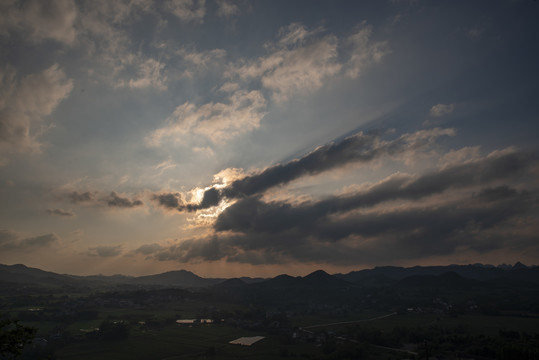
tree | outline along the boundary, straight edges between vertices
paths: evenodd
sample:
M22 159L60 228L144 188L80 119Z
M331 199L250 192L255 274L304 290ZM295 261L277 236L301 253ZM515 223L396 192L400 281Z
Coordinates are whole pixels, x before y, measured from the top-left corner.
M4 318L0 319L0 356L8 358L16 358L21 355L24 346L32 342L37 330L33 328L24 326L18 323L18 320L15 320Z

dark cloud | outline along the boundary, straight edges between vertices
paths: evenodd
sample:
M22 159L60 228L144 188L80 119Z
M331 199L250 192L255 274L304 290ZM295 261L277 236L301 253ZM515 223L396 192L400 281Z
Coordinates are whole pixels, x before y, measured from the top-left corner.
M194 211L202 209L206 209L218 205L221 200L221 195L220 191L214 188L210 188L204 192L202 200L200 204L187 204L180 207L179 206L179 210L185 209L189 211Z
M226 230L263 232L274 233L294 227L303 227L310 228L318 219L329 215L372 206L391 200L416 200L452 189L489 184L494 181L517 177L535 163L535 159L529 154L516 152L496 156L492 156L472 162L460 165L456 165L418 177L402 174L392 176L364 191L356 194L345 196L334 196L315 203L310 202L294 206L284 202L275 202L267 203L263 202L257 197L241 199L221 213L214 225L215 230L220 231ZM489 197L511 195L511 190L507 186L489 190L484 190L483 196Z
M122 252L122 248L121 244L116 246L102 246L92 247L87 250L89 250L88 255L94 256L105 257L112 257L120 255Z
M535 180L527 184L532 189L518 190L508 184L527 177L537 165L536 156L516 151L494 153L484 158L462 164L449 166L420 176L401 174L393 175L363 191L348 195L330 197L319 201L294 204L283 202L263 202L260 195L244 197L221 213L214 225L215 233L205 239L191 239L172 246L156 249L152 256L159 260L176 260L181 262L225 259L231 262L251 263L320 262L347 265L360 263L369 264L391 261L416 259L432 256L447 256L463 250L485 253L510 246L539 253L539 248L532 246L539 226L521 226L537 218L539 208ZM391 205L388 201L398 201L398 206ZM512 238L506 234L516 234Z
M24 238L19 234L15 232L8 230L0 230L0 248L6 250L32 250L32 249L50 246L55 243L59 241L60 239L56 234L52 233L34 237Z
M161 250L163 250L163 247L160 245L156 243L152 243L154 244L146 244L141 246L135 250L135 253L139 253L141 254L148 255L153 254L160 251Z
M34 247L50 246L53 243L58 242L59 238L56 234L52 233L35 237L28 238L21 240L19 245L21 248Z
M166 208L169 209L176 209L180 207L181 200L180 195L179 193L166 193L162 194L157 194L152 196L152 200L154 200L158 202L161 206Z
M337 241L345 238L352 234L367 238L390 234L395 237L399 237L405 234L423 239L425 243L422 247L427 254L443 248L441 240L450 235L454 235L470 226L476 231L493 227L515 216L528 213L532 203L527 192L518 193L515 189L514 195L497 201L488 200L481 197L473 197L452 202L422 207L411 207L407 209L338 217L327 217L314 223L311 232L321 239L332 241ZM429 242L432 246L426 246Z
M359 264L374 264L382 262L416 259L432 256L447 256L459 251L471 250L483 253L507 247L509 242L514 249L521 245L529 251L538 251L529 248L530 241L536 238L535 232L521 235L517 244L513 238L497 234L500 229L515 231L524 218L537 211L537 200L530 198L529 193L515 191L512 196L496 200L476 196L440 204L358 214L354 212L339 216L327 216L311 222L309 227L292 227L276 233L260 232L251 229L242 233L236 232L227 232L215 234L206 239L188 240L156 252L154 256L157 260L196 261L208 261L224 259L230 262L252 263L318 262L344 265Z
M68 217L72 217L76 215L75 213L71 211L67 211L62 209L57 208L55 209L49 209L45 210L51 215L64 216Z
M212 188L205 191L202 202L198 204L179 205L178 210L196 211L218 205L223 198L242 198L263 193L271 188L283 185L305 176L314 175L352 163L366 163L384 156L393 156L420 149L432 143L435 138L446 135L453 135L455 130L434 128L436 129L424 130L409 134L405 134L395 139L386 141L381 139L383 133L379 132L359 133L337 142L333 142L322 146L302 157L283 164L277 164L258 173L236 180L226 187L220 190Z
M131 199L120 195L112 190L108 196L102 196L99 191L87 191L83 192L73 191L65 195L70 202L74 204L82 204L98 206L104 206L120 208L132 208L142 206L143 202L138 199ZM66 212L60 209L47 210L50 214L59 215L64 215L68 216ZM155 199L157 196L154 196Z
M494 201L512 197L516 195L517 191L513 189L506 185L502 185L494 188L490 188L484 189L478 194L478 196L487 200Z
M116 192L112 191L109 196L109 197L105 199L109 207L131 208L144 205L142 204L144 203L140 200L132 200L128 198L122 197L119 196Z
M260 194L273 187L285 184L304 176L317 174L355 162L369 162L384 155L397 155L412 150L416 150L429 144L438 136L454 134L452 129L434 129L429 131L418 132L413 134L406 134L394 140L382 141L380 132L360 133L346 138L340 142L327 144L318 148L312 152L299 159L293 160L285 164L279 164L271 167L255 175L246 177L235 181L228 187L224 188L222 192L225 197L235 198Z
M74 191L66 195L68 199L71 203L75 204L93 201L95 198L95 194L91 192L88 191L80 193L78 191Z
M380 134L375 132L366 134L360 133L347 138L337 143L331 143L320 147L299 159L296 159L284 164L275 165L257 174L240 179L235 181L229 186L223 190L223 194L228 197L234 198L259 194L275 186L283 185L304 176L317 174L330 169L339 167L351 162L369 161L378 156L381 150L375 144L380 140Z

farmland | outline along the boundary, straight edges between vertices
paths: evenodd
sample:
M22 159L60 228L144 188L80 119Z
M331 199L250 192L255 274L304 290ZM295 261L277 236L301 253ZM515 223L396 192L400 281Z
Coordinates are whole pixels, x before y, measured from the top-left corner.
M431 356L441 359L467 358L490 359L539 358L539 317L537 309L538 287L532 282L482 282L455 275L405 276L399 279L371 284L363 279L355 283L320 271L302 278L281 276L248 284L239 280L227 280L215 285L189 288L162 285L118 284L78 288L39 287L39 291L26 285L1 292L2 317L19 321L24 326L35 330L34 338L24 349L21 359L45 358L58 359L273 359L393 359L410 358L421 359ZM242 337L264 337L250 346L233 345L229 342Z

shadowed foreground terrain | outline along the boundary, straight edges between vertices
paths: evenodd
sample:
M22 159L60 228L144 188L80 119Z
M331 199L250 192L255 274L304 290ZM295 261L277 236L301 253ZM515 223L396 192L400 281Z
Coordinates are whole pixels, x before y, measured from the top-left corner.
M269 279L206 279L184 270L142 277L63 275L19 265L0 265L0 307L4 321L16 321L34 334L22 351L21 358L84 359L273 359L277 358L300 359L452 359L464 358L485 359L539 359L539 267L529 267L518 263L513 266L460 265L410 268L382 267L343 274L330 275L320 270L303 277L282 275ZM251 346L229 344L239 337L261 336L265 337ZM13 325L1 327L3 336L13 329ZM1 337L3 358L10 358Z

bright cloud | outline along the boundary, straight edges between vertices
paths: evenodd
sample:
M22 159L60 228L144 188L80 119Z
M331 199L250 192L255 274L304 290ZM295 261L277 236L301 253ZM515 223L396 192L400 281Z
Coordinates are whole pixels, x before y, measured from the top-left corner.
M240 10L238 6L231 1L225 0L217 0L218 8L219 6L217 13L219 16L226 17L228 18L239 14Z
M372 63L380 62L382 58L391 52L387 41L371 42L372 31L372 27L362 23L362 24L358 31L350 36L346 39L347 45L351 48L350 53L350 57L346 65L346 74L353 79L357 78L364 68L366 66Z
M166 8L173 14L180 19L184 21L202 21L206 13L205 4L205 0L168 0L165 4Z
M148 145L157 146L165 140L171 140L176 143L187 143L193 137L201 137L213 143L222 143L258 128L266 112L266 102L260 91L237 91L231 95L226 103L208 103L198 107L194 104L187 102L177 107L174 112L167 120L166 126L153 132L147 139Z
M434 117L441 117L445 115L449 114L453 112L455 108L455 104L438 104L431 107L429 114Z
M47 128L45 117L53 113L58 104L68 96L73 87L73 83L56 64L55 64L39 73L27 75L18 81L16 71L9 67L0 72L1 95L0 106L0 164L6 164L9 154L17 152L40 152L41 145L39 138Z
M167 90L167 84L166 86L167 77L164 73L165 64L153 59L149 59L144 62L140 64L137 73L137 77L131 80L127 83L119 83L121 84L136 89L153 88L159 91L163 91Z

